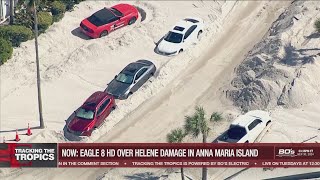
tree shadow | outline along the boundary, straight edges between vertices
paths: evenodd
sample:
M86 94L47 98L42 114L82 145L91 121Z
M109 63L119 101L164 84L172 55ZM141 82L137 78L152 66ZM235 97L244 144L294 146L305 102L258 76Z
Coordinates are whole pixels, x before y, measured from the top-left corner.
M313 39L320 38L320 33L316 32L314 32L308 36L304 37L307 39Z
M316 53L309 55L306 54L306 52L313 51L318 51L320 50L319 48L305 49L296 49L290 44L289 44L284 47L285 51L285 56L280 62L287 65L291 66L302 65L310 63L314 63L315 59L316 56L320 55L320 53L316 54Z
M155 176L154 173L150 172L146 172L144 173L137 173L133 175L129 175L125 176L126 179L133 180L159 180L160 178L159 176Z
M80 27L77 27L77 28L71 31L71 32L73 35L85 40L90 40L91 38L87 36L83 33L82 32L80 29Z

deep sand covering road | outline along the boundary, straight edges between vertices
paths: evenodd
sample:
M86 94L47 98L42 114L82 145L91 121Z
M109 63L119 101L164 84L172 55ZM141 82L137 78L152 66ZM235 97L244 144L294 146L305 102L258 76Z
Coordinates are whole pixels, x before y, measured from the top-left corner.
M278 16L281 12L289 3L285 1L269 2L261 2L248 1L244 2L227 2L232 4L232 9L221 23L220 31L214 34L213 40L209 40L206 45L197 50L200 57L194 60L180 73L155 96L151 98L131 113L106 134L102 135L97 142L164 142L166 135L171 129L182 126L184 121L183 116L192 112L195 105L198 104L203 105L208 112L216 111L225 112L236 113L233 106L224 101L219 88L226 82L236 66L242 60L244 56L252 47L256 43L260 40L267 31L270 25ZM7 178L10 179L16 179L30 177L34 179L61 179L65 178L90 179L104 174L106 169L44 169L40 170L23 170L19 171L14 175ZM122 175L134 174L137 171L144 172L151 171L150 169L136 170L138 169L113 169L108 172L105 178L109 177L112 179L121 179ZM210 136L212 138L226 127L230 123L226 121L218 125ZM186 173L197 179L199 178L200 173L199 169L191 169ZM209 169L209 177L214 177L214 175L223 169ZM170 60L179 62L179 58L186 58L186 55L179 56ZM190 142L199 140L193 139L189 139ZM157 169L153 169L152 171L158 171ZM40 142L42 138L37 139Z
M225 83L229 83L235 67L243 60L244 56L256 43L260 41L272 23L290 2L284 1L262 2L247 1L233 4L231 10L227 14L226 19L220 20L220 31L216 31L212 40L206 41L207 44L201 46L195 52L183 54L175 58L170 59L170 61L178 61L183 58L188 58L196 56L198 58L181 62L186 68L174 76L174 80L169 83L154 96L148 96L148 100L139 106L132 112L122 112L127 115L106 134L102 131L97 134L98 139L97 142L164 142L166 135L170 130L183 125L185 115L193 112L193 109L196 104L203 105L208 112L217 111L224 112L224 114L238 114L234 107L225 99L221 88ZM165 170L153 169L82 169L43 169L39 170L17 170L15 175L9 176L8 179L20 179L28 177L35 179L63 179L67 178L78 179L91 179L94 177L101 177L106 172L104 179L123 179L124 176L137 173L150 172L154 172L156 177L164 173ZM226 177L237 171L236 169L227 172L223 169L209 169L209 177L213 178ZM227 127L229 123L227 120L216 125L210 135L212 139ZM186 173L195 179L200 179L200 169L188 169ZM47 133L43 133L42 136L34 138L32 142L40 142L46 139ZM133 98L129 102L144 97L140 94ZM188 142L199 141L199 139L187 139ZM103 81L98 81L99 87L103 87ZM158 78L165 78L166 76L160 74ZM109 74L108 78L112 77L113 72ZM88 89L93 89L91 85L88 85ZM90 92L86 91L81 94L87 94ZM157 61L160 65L165 63ZM50 140L57 140L54 137ZM171 179L175 179L174 174ZM99 54L103 58L103 54ZM173 67L179 63L175 63Z

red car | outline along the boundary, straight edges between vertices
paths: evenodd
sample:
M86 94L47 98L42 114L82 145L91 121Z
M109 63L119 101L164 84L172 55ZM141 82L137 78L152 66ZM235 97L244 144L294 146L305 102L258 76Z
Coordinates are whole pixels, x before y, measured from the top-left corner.
M111 32L121 27L135 23L138 18L139 13L138 12L137 8L131 5L127 4L118 4L110 8L104 8L91 15L91 16L83 20L80 25L80 29L87 35L92 38L96 38L105 36L109 34Z
M72 133L79 136L91 136L92 131L102 125L107 116L111 113L110 112L116 108L115 100L113 96L106 94L108 93L98 91L92 94L76 112L75 110L75 115L73 119L71 120L67 126L67 130Z

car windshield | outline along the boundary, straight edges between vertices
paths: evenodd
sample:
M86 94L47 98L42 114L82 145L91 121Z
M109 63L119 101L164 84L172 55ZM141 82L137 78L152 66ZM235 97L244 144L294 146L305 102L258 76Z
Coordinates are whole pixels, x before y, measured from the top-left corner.
M183 35L179 33L176 33L171 31L164 37L164 41L165 40L169 42L176 43L180 43L182 41Z
M233 139L239 140L246 135L246 129L242 127L233 125L231 125L227 133L228 137L228 138Z
M133 78L135 78L131 75L129 75L124 73L120 73L116 78L116 80L123 83L130 84L133 82Z
M111 11L117 16L122 17L123 15L121 12L114 8L110 8Z
M88 120L92 120L94 117L94 111L85 109L84 108L80 108L76 113L76 117L77 117Z

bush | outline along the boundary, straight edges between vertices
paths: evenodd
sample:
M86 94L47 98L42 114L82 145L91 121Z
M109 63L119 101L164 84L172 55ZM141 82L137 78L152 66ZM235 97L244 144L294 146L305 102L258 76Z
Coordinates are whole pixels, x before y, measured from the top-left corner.
M16 46L20 46L21 42L24 42L28 40L32 39L33 35L32 30L26 27L17 25L14 25L10 26L1 26L0 29L0 38L2 38L11 42L13 46L18 47Z
M86 0L61 0L66 6L66 10L69 10L67 11L72 10L73 10L73 9L75 5L80 3L81 2Z
M57 14L59 15L54 15L53 18L53 22L57 22L61 20L64 16L64 14Z
M66 9L66 6L63 2L59 1L54 1L51 5L51 12L53 16L55 16L65 13Z
M2 38L0 38L0 65L4 64L7 60L11 58L13 50L13 48L10 42L9 41Z
M319 34L320 32L320 19L318 19L318 21L317 19L314 25L314 26Z
M50 13L46 12L39 12L38 15L38 29L40 33L42 33L46 31L53 22L53 19Z
M14 23L15 25L19 25L27 27L31 29L33 29L33 18L32 13L23 12L19 12L15 14Z

